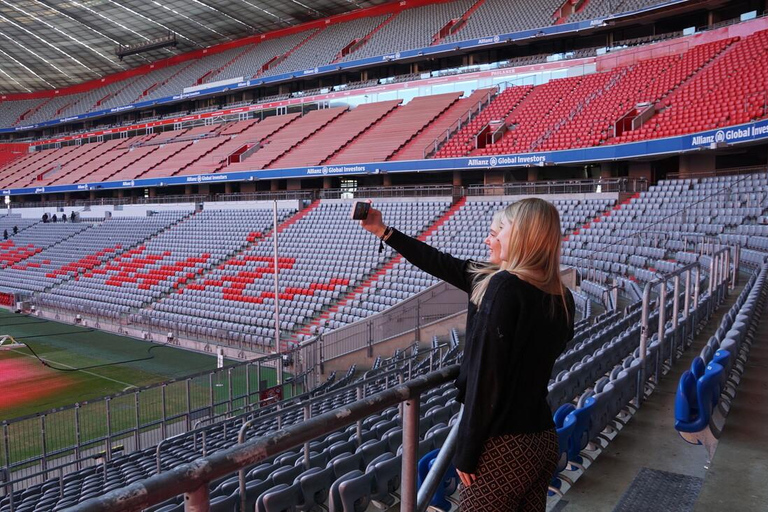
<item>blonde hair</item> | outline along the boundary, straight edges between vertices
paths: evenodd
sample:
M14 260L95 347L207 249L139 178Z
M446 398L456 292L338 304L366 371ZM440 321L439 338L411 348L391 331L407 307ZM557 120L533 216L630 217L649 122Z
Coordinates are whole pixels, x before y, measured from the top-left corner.
M483 282L488 278L499 270L499 265L488 262L471 262L469 270L473 275L473 282L479 284ZM500 209L493 214L491 225L491 230L496 225L499 232L501 228L501 222L505 215L505 209ZM472 297L474 303L474 292L477 287L476 285L473 289Z
M528 198L511 204L503 210L503 218L513 226L507 248L507 259L494 271L476 272L475 285L472 290L471 301L479 306L485 294L491 277L498 272L509 272L549 294L561 296L567 315L566 293L560 274L561 228L559 213L551 203L537 198Z

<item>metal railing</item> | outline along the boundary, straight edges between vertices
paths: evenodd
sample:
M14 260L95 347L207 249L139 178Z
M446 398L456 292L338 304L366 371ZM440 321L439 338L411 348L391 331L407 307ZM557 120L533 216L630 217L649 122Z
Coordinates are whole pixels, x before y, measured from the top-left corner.
M444 476L449 467L458 442L458 434L459 426L464 409L463 404L456 420L427 475L418 491L416 507L416 512L425 512L428 508L431 500L437 490L443 483Z
M299 346L299 354L301 365L305 368L318 367L323 374L323 364L362 349L367 349L368 355L372 357L374 345L411 332L416 333L417 341L420 329L426 325L465 311L467 306L467 294L444 282L440 282L380 313L303 342ZM310 375L309 386L313 385Z
M461 130L483 111L491 102L500 89L496 86L493 91L489 92L481 98L478 102L474 104L466 111L442 133L423 149L423 158L426 159L438 152L439 150L450 138Z
M667 180L685 179L692 178L710 178L718 176L727 176L734 175L751 174L768 171L768 167L764 165L758 165L756 166L743 167L735 168L721 169L710 172L688 173L671 173L667 174Z
M272 355L264 358L235 364L213 371L186 376L180 380L172 380L19 418L3 420L1 426L0 463L7 474L7 479L2 482L8 491L21 482L34 482L37 477L46 478L60 468L73 466L78 470L93 464L92 455L103 452L105 461L111 460L113 448L117 442L122 444L124 453L140 450L147 446L152 446L169 435L174 435L192 429L193 422L246 408L257 407L264 404L262 393L278 385L276 372L283 371L282 356ZM287 379L280 385L286 397L306 390L309 376L315 369L311 368L298 376Z
M318 191L318 198L323 199L381 198L418 197L431 197L454 196L461 195L462 188L449 185L427 185L423 186L362 187L353 189L346 188L334 189L325 189Z
M177 467L171 470L82 502L71 508L72 512L104 512L139 511L180 494L185 494L185 510L209 510L210 504L209 484L214 480L230 475L287 450L293 449L392 406L403 403L403 446L401 488L401 510L415 510L417 497L417 473L419 430L420 398L422 393L458 377L459 366L455 365L419 377L351 404L306 420L299 424L286 427L278 433L253 439Z
M636 193L648 190L648 181L641 179L619 178L601 179L522 182L505 183L497 185L472 185L465 189L465 197L495 195L500 196L533 195L576 194L593 193Z
M486 186L457 187L450 185L429 185L421 186L368 187L327 189L268 191L240 193L173 195L159 195L152 197L109 197L94 199L76 199L55 201L11 202L11 208L70 207L83 207L109 205L130 205L184 203L197 203L229 201L311 200L322 199L370 197L392 198L396 197L463 196L481 195ZM533 182L514 182L497 185L490 187L499 190L495 195L541 194L585 193L598 191L607 192L639 192L648 190L648 181L641 179L619 178L568 180Z
M680 314L680 281L683 276L685 281L683 312L683 320L686 321L691 313L690 302L692 298L694 311L698 309L699 304L702 267L700 263L696 262L681 267L672 272L660 274L658 278L646 283L643 293L640 339L640 353L641 365L636 399L638 404L642 403L644 396L644 384L646 380L646 363L648 351L650 309L651 305L651 291L658 286L657 300L659 313L658 324L658 339L664 344L666 330L667 296L667 286L671 281L674 292L672 308L672 328L677 330ZM730 282L732 286L735 282L734 277L730 276L732 269L730 262L730 250L725 247L713 253L710 263L708 282L709 301L707 318L725 297ZM670 341L669 362L671 366L678 355L674 335ZM666 361L659 360L656 364L656 383L660 379L661 365ZM659 350L656 357L661 357L663 351Z

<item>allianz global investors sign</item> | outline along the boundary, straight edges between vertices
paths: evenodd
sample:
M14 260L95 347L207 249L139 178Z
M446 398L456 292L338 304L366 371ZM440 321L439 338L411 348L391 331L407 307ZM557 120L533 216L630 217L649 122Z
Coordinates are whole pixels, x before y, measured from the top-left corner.
M309 168L306 170L307 175L316 175L339 174L366 173L367 169L365 165L356 165L354 166L328 166Z
M535 164L546 162L546 157L543 155L513 155L511 156L507 156L484 158L470 158L467 163L468 166L473 167L485 167L508 166Z
M714 135L699 135L692 137L691 146L697 146L723 142L735 142L764 136L768 134L768 124L766 125L759 125L743 128L734 128L722 130L718 130Z

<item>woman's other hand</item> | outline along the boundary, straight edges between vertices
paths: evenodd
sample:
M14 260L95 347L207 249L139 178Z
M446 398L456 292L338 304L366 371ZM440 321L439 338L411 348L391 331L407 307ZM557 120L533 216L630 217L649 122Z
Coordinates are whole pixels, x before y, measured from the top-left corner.
M386 228L383 222L381 211L371 207L366 218L360 221L361 227L380 238L382 237ZM372 203L369 199L367 203L371 204Z
M461 471L457 470L458 475L461 481L465 487L469 487L472 483L476 481L477 477L475 474L465 473Z

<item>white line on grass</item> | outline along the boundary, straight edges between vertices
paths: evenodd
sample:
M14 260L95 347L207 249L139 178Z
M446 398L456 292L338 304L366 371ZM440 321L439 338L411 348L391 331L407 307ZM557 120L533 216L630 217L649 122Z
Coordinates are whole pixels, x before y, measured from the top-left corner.
M137 386L121 381L114 379L98 374L85 370L77 370L77 368L69 365L45 358L41 357L40 356L39 360L56 364L56 365L63 366L100 378L114 382L128 387L122 391L132 388L136 388ZM22 352L18 349L13 349L10 351L18 353L25 356L35 358L33 355Z

